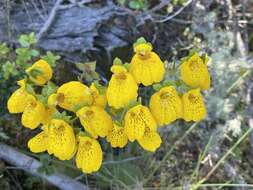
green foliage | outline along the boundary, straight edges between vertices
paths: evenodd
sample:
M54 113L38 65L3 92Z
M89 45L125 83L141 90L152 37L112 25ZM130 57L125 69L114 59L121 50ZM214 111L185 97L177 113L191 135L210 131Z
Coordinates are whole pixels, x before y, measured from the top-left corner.
M148 8L147 7L147 2L144 0L131 0L129 3L129 7L132 9L139 10Z
M68 123L71 123L71 117L73 116L69 116L66 111L61 112L57 111L53 114L52 118L55 119L59 119L63 120Z
M127 6L132 9L135 10L143 10L147 9L148 5L148 1L146 0L128 0L130 1L124 0L117 0L118 4L119 4L123 6Z
M46 55L41 56L42 59L48 62L51 66L51 67L55 67L56 66L56 62L60 59L60 56L56 55L55 56L52 52L48 51L47 50Z
M18 40L20 46L14 50L13 50L6 45L6 43L0 43L0 96L3 101L0 101L5 104L9 96L11 91L13 91L13 88L16 88L16 84L12 82L25 78L25 70L35 62L39 59L43 59L49 63L52 67L56 67L56 63L60 58L60 56L55 55L51 52L46 52L46 54L43 54L37 49L35 47L37 41L34 32L26 35L21 35ZM35 76L41 72L38 70L33 70L28 74ZM26 87L29 92L33 92L32 86L27 85ZM1 108L0 114L4 113L6 110ZM0 105L3 108L7 107L4 105Z
M76 67L81 71L81 73L79 77L79 79L80 81L85 80L88 82L93 82L91 81L99 79L99 76L97 72L95 71L96 67L96 61L91 61L93 62L80 63L76 63Z
M117 187L118 186L124 188L134 186L139 182L142 180L143 176L141 169L135 164L127 163L122 163L118 163L104 166L102 168L96 175L98 185L105 188L106 187L110 187L111 183L112 184Z
M54 167L53 167L51 162L52 160L50 156L46 154L44 154L40 156L40 162L42 165L38 168L38 172L42 174L51 175L54 173Z

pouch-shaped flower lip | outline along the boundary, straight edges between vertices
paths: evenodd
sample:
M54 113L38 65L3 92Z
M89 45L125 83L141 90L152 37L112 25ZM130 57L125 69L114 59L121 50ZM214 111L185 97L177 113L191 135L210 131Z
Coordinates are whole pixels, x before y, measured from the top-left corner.
M127 134L128 138L131 142L137 139L142 138L143 135L146 127L151 128L149 129L156 132L157 126L156 122L153 116L147 107L142 105L137 105L127 111L127 112L124 119L124 125L125 133Z
M38 127L41 123L42 120L45 113L45 106L39 101L35 99L31 99L27 104L22 115L21 120L23 126L27 128L34 129Z
M194 89L187 92L188 93L183 94L182 101L183 99L183 119L186 121L194 121L196 122L201 120L205 118L206 116L206 110L203 98L200 92L200 91L199 87L198 89Z
M64 121L60 119L52 119L50 123L48 125L48 133L49 137L48 148L47 150L49 154L53 154L53 155L61 160L70 160L75 154L77 149L76 144L76 139L73 128L67 123Z
M199 55L198 53L194 53L190 58L184 61L183 62L180 66L180 73L182 81L183 81L188 85L193 88L201 88L201 90L207 90L210 88L211 82L210 75L207 67L206 64Z
M125 132L124 127L119 125L114 122L113 125L113 127L109 133L106 139L111 145L114 148L122 148L126 146L128 142L128 138Z
M183 109L181 97L178 94L174 86L167 86L162 88L157 92L152 95L150 101L150 108L151 112L159 125L160 126L164 126L169 124L177 119L181 118L183 113Z
M102 108L98 106L85 106L76 112L77 118L78 116L82 125L85 129L93 138L97 138L98 136L103 137L107 136L109 132L112 128L113 127L112 120L109 114Z
M122 108L126 106L132 101L136 100L138 95L137 90L138 92L138 86L133 77L127 70L124 66L120 65L113 65L111 69L113 73L113 74L109 82L109 84L106 92L107 102L108 100L108 105L116 109Z
M78 139L79 143L77 152L76 157L76 164L77 168L81 169L83 172L89 174L98 171L102 164L103 154L101 147L97 140L91 138L86 136L79 136Z
M146 86L152 85L154 83L160 82L164 78L165 70L165 66L158 55L154 52L152 50L152 45L151 45L147 43L144 43L136 45L135 50L135 54L132 58L130 64L129 71L133 76L135 80L138 84L140 83Z
M150 128L146 127L145 130L144 134L141 138L137 140L139 144L140 144L142 148L146 150L151 152L155 152L160 146L162 141L158 133L155 131L150 130Z

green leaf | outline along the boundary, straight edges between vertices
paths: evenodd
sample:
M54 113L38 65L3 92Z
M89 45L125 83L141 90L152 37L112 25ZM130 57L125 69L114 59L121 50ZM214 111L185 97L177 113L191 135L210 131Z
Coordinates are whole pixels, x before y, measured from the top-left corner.
M171 80L167 80L163 81L162 85L163 87L168 86L176 86L176 82Z
M33 32L27 35L21 35L18 40L19 44L20 42L21 47L28 48L32 45L34 45L37 41L35 35L35 33Z
M123 64L120 58L116 57L113 61L113 65L122 65Z
M99 92L100 95L104 95L106 91L106 87L105 87L98 83L100 82L97 80L96 80L93 82L96 88Z
M97 180L99 186L104 187L110 187L111 183L123 188L133 186L137 184L143 179L143 175L141 170L136 164L128 163L120 163L120 160L125 158L121 157L120 157L114 161L119 161L119 163L117 164L106 165L102 167L96 176Z
M40 53L38 53L40 52L34 49L33 48L30 52L30 55L33 57L38 57Z
M56 63L61 57L57 55L54 55L52 52L48 51L47 50L46 55L42 56L41 58L47 62L48 62L48 63L51 67L55 67L56 65Z
M96 67L96 61L92 61L92 62L81 63L77 63L76 66L76 67L82 72L79 78L81 79L79 80L85 79L85 80L90 82L94 80L95 79L99 79L99 76L97 72L95 71Z
M130 67L130 63L126 63L122 65L125 67L129 72Z
M25 85L26 89L26 91L30 94L35 94L35 92L32 85L28 83L26 83L26 87Z
M145 2L142 0L131 0L129 3L129 7L132 9L139 10L145 8Z
M68 123L72 122L71 121L71 116L67 115L67 112L65 111L61 112L57 111L53 114L52 118L55 119L59 119L63 120Z
M140 39L139 37L133 45L133 47L136 47L137 45L147 43L147 42L144 37L140 37Z
M8 61L2 65L2 70L4 79L8 79L12 76L14 76L18 74L18 72L15 66L15 63L13 63L9 61Z
M41 92L44 97L48 97L55 92L56 92L57 88L57 86L52 82L50 81L46 84L48 85L46 85L42 88L42 92Z
M9 49L6 44L7 43L0 43L0 57L1 59L6 58L6 57L10 50Z
M163 86L160 84L153 84L152 86L155 91L159 91Z

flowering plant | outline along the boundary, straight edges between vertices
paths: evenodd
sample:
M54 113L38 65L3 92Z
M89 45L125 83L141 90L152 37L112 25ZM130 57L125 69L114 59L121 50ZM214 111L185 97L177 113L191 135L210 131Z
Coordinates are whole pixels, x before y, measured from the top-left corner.
M21 121L23 126L27 128L34 129L41 126L41 132L29 140L28 145L29 149L35 153L45 152L56 157L61 160L71 160L75 155L76 165L80 169L85 173L90 173L98 171L102 163L103 154L99 139L104 137L113 148L122 148L126 146L129 141L137 141L142 148L148 151L155 152L160 146L162 141L158 132L159 127L163 127L170 124L178 119L197 122L205 118L206 114L205 104L200 90L208 90L210 87L210 76L207 67L208 57L204 54L200 56L198 52L193 52L187 57L183 58L177 66L174 62L172 67L162 61L158 55L154 52L151 44L147 42L144 38L140 38L134 45L134 54L130 63L123 64L119 58L115 58L111 69L112 75L108 85L101 85L99 81L95 81L88 87L80 81L70 81L58 87L50 81L53 75L52 67L44 60L39 60L26 70L27 77L17 82L20 87L10 96L7 106L10 113L22 113ZM153 85L152 94L147 104L142 102L142 98L141 89L146 88ZM83 127L78 127L78 119Z

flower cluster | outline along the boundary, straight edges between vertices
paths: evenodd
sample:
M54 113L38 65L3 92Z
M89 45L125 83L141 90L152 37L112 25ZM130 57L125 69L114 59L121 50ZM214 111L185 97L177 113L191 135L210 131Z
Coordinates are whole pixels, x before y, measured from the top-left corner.
M126 146L128 141L132 142L136 141L143 149L153 152L157 150L160 146L162 141L157 128L168 125L178 119L183 119L186 121L199 121L206 117L206 111L204 101L200 91L210 89L210 77L206 64L209 59L205 56L201 56L196 52L191 54L180 62L177 67L167 68L165 64L154 51L151 44L140 38L134 45L134 55L130 63L123 64L119 58L116 57L111 68L112 76L107 86L103 86L96 80L89 87L79 81L70 81L58 87L50 81L54 72L45 60L39 60L26 70L27 76L18 82L20 88L15 91L10 97L8 101L8 109L10 113L22 113L22 125L27 128L34 129L40 126L41 132L29 140L28 145L29 149L35 153L45 152L56 157L61 160L71 160L75 155L76 165L80 169L85 173L91 173L97 171L101 167L103 154L99 139L104 137L113 148L122 148ZM154 89L147 105L141 102L141 89L153 85ZM83 127L78 127L78 119Z

